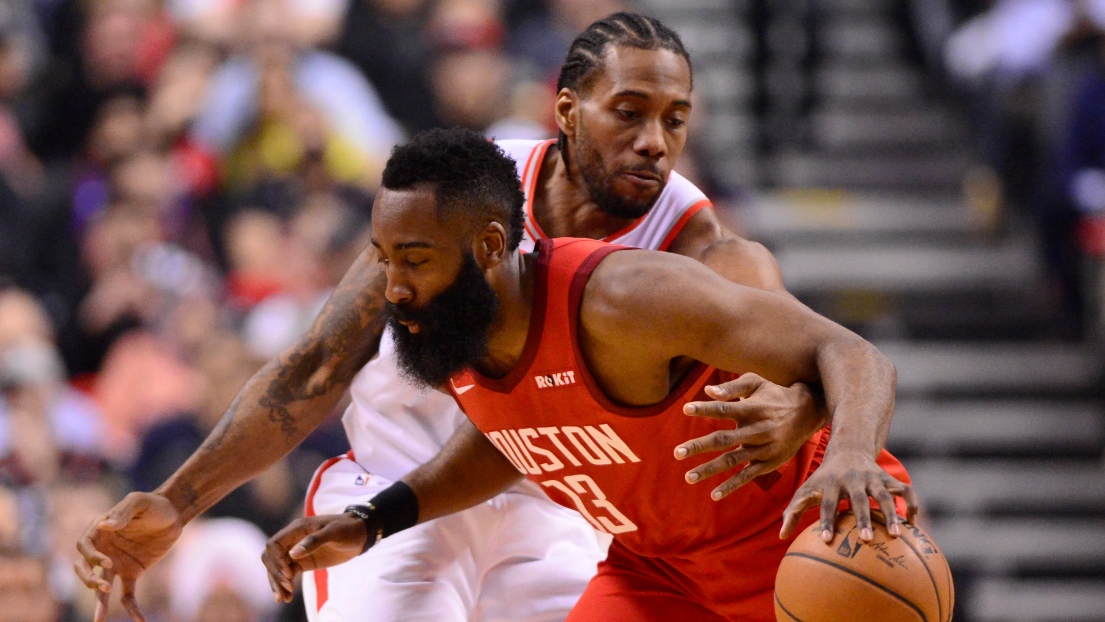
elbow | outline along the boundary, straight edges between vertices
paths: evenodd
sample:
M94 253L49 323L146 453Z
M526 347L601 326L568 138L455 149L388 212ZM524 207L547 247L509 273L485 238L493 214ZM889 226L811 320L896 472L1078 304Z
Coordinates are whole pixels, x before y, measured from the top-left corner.
M867 357L875 371L878 380L888 385L891 389L896 390L897 384L898 372L895 364L875 346L862 338L856 337L855 339L860 342L867 352Z

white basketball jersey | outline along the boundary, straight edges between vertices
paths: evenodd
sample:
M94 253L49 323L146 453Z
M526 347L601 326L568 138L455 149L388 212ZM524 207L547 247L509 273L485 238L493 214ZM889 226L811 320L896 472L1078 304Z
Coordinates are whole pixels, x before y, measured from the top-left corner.
M394 481L436 456L465 418L452 397L433 390L418 390L400 377L390 330L384 332L381 342L379 354L358 373L351 385L351 403L344 414L343 421L356 461L369 471ZM711 204L703 193L683 176L673 172L652 210L622 230L603 239L608 242L652 250L666 250L691 217ZM497 143L515 160L525 196L526 230L521 246L522 252L531 252L537 239L546 237L533 216L532 196L546 151L556 141L504 140Z

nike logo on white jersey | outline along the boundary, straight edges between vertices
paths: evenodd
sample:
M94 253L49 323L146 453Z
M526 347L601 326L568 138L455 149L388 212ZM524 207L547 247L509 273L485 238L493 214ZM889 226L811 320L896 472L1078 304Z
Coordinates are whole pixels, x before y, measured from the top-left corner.
M455 392L459 395L464 393L472 389L475 385L474 383L460 387L457 386L454 382L450 381Z

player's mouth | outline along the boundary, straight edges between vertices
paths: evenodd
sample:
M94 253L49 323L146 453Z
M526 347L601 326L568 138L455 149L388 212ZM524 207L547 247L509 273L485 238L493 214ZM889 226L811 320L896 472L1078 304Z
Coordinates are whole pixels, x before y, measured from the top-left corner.
M406 327L410 333L415 334L420 332L420 327L418 323L414 321L410 320L398 320L398 323Z
M624 171L623 176L627 178L632 184L642 187L653 188L659 186L661 182L661 178L658 174L651 171L643 170Z

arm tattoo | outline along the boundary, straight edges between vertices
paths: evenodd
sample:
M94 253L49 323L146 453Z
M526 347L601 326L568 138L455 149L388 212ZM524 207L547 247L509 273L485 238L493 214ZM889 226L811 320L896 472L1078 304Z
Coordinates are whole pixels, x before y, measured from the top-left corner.
M332 393L337 388L343 388L376 353L384 324L384 285L386 280L382 272L369 269L371 274L361 278L347 279L339 284L307 335L289 352L260 372L262 383L268 377L268 384L255 404L265 410L269 421L278 425L285 438L292 439L300 433L297 416L292 409L296 403L307 402ZM230 405L202 449L211 452L221 447L228 436L246 392L245 387Z
M198 507L199 495L193 486L189 482L185 482L176 488L180 503L185 507L190 509Z
M355 286L339 285L309 335L279 366L276 376L270 383L258 403L267 410L269 420L279 426L286 437L293 437L299 432L296 417L288 407L297 402L309 401L328 394L338 387L344 387L371 358L377 350L384 323L382 287L372 287L379 279L374 279L372 283ZM324 367L330 371L315 381L313 375Z

